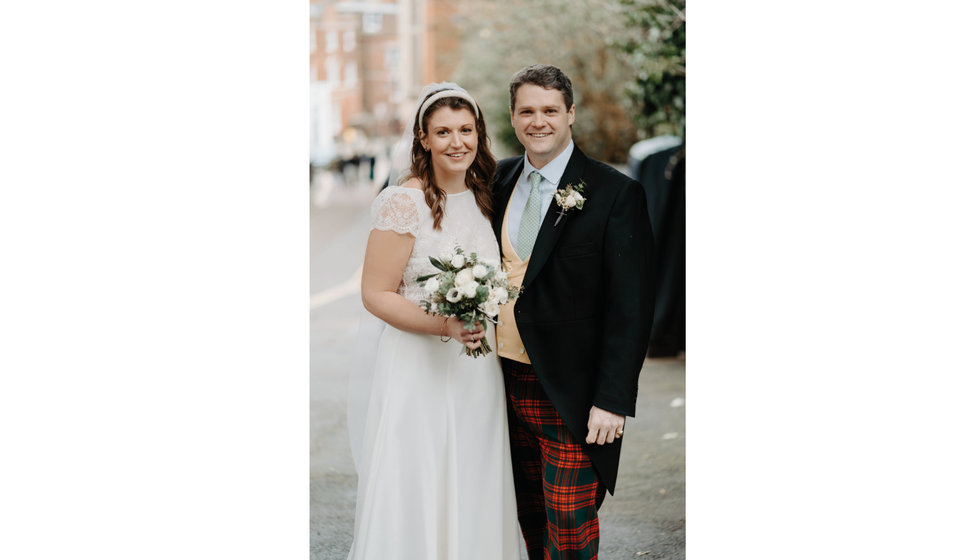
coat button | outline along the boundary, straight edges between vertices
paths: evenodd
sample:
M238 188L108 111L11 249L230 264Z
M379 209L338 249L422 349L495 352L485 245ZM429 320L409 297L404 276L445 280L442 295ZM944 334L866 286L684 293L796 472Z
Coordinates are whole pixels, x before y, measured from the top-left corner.
M519 350L520 355L521 354L524 354L524 350L523 348Z

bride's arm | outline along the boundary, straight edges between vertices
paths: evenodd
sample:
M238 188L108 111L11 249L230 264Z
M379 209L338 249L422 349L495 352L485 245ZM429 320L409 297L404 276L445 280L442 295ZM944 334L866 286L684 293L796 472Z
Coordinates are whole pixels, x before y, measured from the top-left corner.
M361 285L362 301L368 311L399 330L425 334L449 336L472 349L478 348L485 333L480 325L473 333L466 331L460 319L430 315L397 292L414 245L415 239L411 234L373 229L370 233L364 261ZM469 342L472 334L474 341Z

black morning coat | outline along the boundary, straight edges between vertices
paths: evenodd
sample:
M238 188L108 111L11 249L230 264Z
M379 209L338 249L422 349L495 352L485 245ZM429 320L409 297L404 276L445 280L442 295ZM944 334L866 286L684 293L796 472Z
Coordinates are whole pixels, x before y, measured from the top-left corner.
M585 444L589 413L592 406L627 416L635 416L638 379L648 346L654 308L653 239L644 191L641 184L609 166L588 157L576 146L558 186L559 190L584 180L584 208L571 210L555 225L560 209L553 198L536 239L524 279L523 292L515 303L515 320L524 346L543 388L572 434L582 442L600 478L611 494L615 488L622 438L601 446ZM523 167L523 155L500 161L493 184L494 202L494 229L499 245L505 209Z

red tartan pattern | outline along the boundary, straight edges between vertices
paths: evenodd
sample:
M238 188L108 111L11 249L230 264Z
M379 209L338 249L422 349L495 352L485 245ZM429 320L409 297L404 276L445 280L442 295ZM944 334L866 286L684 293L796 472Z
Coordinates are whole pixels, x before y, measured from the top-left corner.
M605 490L584 450L584 444L576 441L545 394L531 366L504 358L502 362L508 394L511 447L518 504L518 517L527 546L530 560L595 560L598 554L599 528L597 512L605 495Z

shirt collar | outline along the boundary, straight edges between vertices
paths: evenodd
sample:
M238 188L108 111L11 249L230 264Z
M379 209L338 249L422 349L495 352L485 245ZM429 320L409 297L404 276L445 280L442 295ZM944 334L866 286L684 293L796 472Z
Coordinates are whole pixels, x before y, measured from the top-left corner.
M557 188L558 184L571 157L574 147L574 142L570 141L566 148L551 161L542 168L538 170L542 177ZM532 171L536 170L530 163L525 151L524 160L524 164L521 179L529 181L528 177Z

